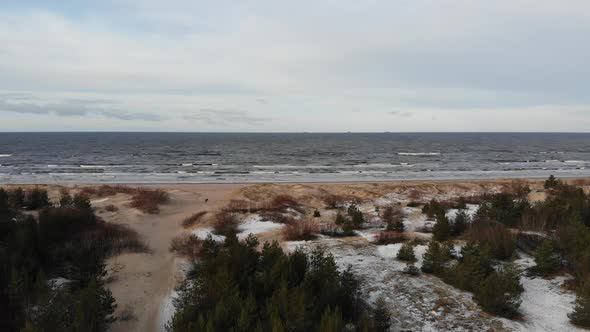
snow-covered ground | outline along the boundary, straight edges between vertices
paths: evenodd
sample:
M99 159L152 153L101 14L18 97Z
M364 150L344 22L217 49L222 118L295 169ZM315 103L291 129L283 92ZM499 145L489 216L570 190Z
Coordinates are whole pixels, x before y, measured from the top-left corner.
M379 297L383 297L391 309L394 320L392 331L404 330L421 331L487 331L492 328L502 331L502 324L500 320L483 313L471 299L471 294L460 291L446 284L436 277L424 274L414 277L402 272L406 266L405 262L398 261L395 257L402 244L395 244L384 246L378 246L367 243L365 239L344 238L340 239L326 238L322 240L292 243L288 243L288 247L292 250L297 247L302 247L305 251L321 245L333 255L340 268L345 269L348 265L352 266L353 271L362 281L362 290L369 303L373 304ZM420 266L426 246L417 246L414 251L418 259L416 266Z
M517 331L587 331L571 324L567 316L573 309L575 297L574 292L565 289L561 287L563 282L571 278L571 276L559 276L552 279L546 279L535 276L527 276L525 272L521 278L521 282L524 288L520 310L523 316L522 321L513 321L505 320L504 324ZM523 269L525 269L535 265L532 257L521 253L521 258L514 262Z
M584 331L569 323L567 314L572 311L575 294L560 287L569 276L545 279L524 274L521 280L525 290L522 295L522 303L520 309L523 317L517 321L492 316L482 311L472 299L472 294L455 289L435 276L424 274L415 277L403 273L407 263L395 259L402 243L378 246L367 242L368 233L364 233L363 238L332 238L326 237L313 241L287 242L287 246L291 251L299 247L306 251L320 245L333 255L341 270L351 265L354 272L362 281L362 290L369 303L373 303L382 296L391 309L394 320L393 331L406 329L414 331L525 331ZM418 245L414 247L417 260L414 264L419 268L428 245ZM515 262L523 269L534 265L533 259L521 253L521 258ZM463 243L455 243L455 250L459 253Z
M225 241L225 236L221 235L217 235L213 234L213 232L212 228L201 228L192 230L191 233L196 236L200 239L203 240L207 239L208 236L211 236L214 241L221 242Z
M242 239L246 238L249 234L254 234L254 235L277 229L285 227L285 224L276 223L268 221L262 221L259 215L256 214L251 216L246 219L240 224L239 228L238 238Z

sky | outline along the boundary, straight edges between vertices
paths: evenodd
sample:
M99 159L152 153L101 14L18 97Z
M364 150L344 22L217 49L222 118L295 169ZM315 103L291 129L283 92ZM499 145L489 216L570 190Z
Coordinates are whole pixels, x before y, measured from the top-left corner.
M0 131L84 131L307 132L542 131L590 132L590 2L586 0L301 0L297 1L103 0L6 0L0 1Z

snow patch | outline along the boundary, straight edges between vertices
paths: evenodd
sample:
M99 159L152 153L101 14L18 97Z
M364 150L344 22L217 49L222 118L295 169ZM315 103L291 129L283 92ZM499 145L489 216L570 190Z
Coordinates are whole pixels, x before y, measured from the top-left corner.
M259 215L254 216L247 219L242 223L241 223L239 227L240 232L237 238L242 239L246 238L250 234L258 234L266 232L272 230L282 228L286 225L282 224L268 221L262 221Z
M196 229L191 231L191 234L196 235L198 239L204 240L211 236L213 240L217 242L221 242L225 241L225 237L226 236L213 234L213 230L210 228L199 228L201 229Z

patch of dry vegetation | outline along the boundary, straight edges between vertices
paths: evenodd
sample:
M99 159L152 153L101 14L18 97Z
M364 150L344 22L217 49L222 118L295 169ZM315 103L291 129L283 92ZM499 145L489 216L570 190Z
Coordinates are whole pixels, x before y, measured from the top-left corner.
M393 244L403 242L407 240L407 238L404 233L395 231L381 231L377 236L374 243L383 245L386 244Z
M200 239L196 236L192 234L183 234L185 233L175 236L171 243L169 250L174 253L180 256L192 259L193 260L201 254L203 246L204 241Z
M239 221L238 217L235 213L226 211L221 211L215 214L215 221L213 227L213 233L219 235L229 236L234 235L238 233L238 229Z
M132 200L130 206L139 210L145 213L153 214L157 214L160 212L159 205L165 203L169 201L169 196L167 192L161 189L153 189L137 188L132 195Z
M182 226L185 228L189 228L201 221L201 219L209 212L205 211L200 211L186 218L182 221Z
M286 225L286 226L283 230L283 236L284 240L291 241L311 240L316 238L316 235L319 231L319 227L317 223L310 219L306 218L298 221L294 221Z

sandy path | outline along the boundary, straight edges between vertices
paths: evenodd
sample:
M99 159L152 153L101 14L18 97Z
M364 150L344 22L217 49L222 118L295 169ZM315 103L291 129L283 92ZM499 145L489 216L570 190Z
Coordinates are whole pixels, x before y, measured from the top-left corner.
M185 217L202 210L212 210L224 204L226 200L238 186L234 185L168 185L157 187L165 189L170 193L171 201L161 207L161 212L157 215L146 215L125 206L129 199L128 195L118 195L105 201L95 201L94 205L100 210L101 205L113 204L119 207L119 211L114 213L104 212L100 214L106 221L127 224L141 235L152 250L151 254L123 254L108 260L109 277L113 279L107 286L112 292L118 304L117 315L127 308L131 308L134 317L125 321L119 320L112 325L110 330L115 332L122 331L160 331L162 326L161 317L161 309L163 302L174 288L178 280L177 267L178 261L168 250L172 239L176 234L182 231L181 222ZM207 197L209 202L204 203Z

